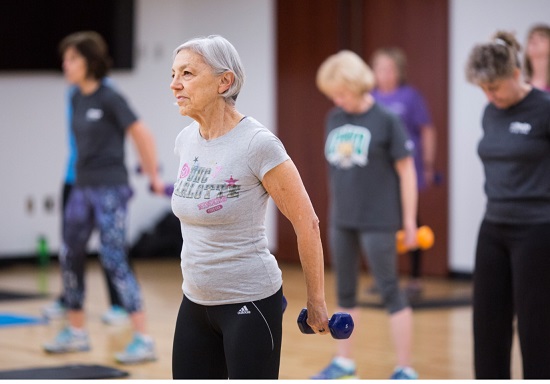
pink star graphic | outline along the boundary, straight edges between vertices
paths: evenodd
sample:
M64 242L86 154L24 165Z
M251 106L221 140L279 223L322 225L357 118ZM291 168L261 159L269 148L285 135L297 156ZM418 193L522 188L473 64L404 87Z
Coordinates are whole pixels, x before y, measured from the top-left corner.
M239 179L233 179L231 174L231 176L229 180L225 180L226 183L230 186L234 186L235 184L238 180Z

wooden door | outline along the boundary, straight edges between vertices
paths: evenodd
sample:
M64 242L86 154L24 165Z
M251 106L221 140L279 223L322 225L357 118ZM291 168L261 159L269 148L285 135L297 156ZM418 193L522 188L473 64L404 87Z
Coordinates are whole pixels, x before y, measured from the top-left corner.
M448 213L447 159L448 85L448 0L278 0L276 5L277 71L277 122L278 134L299 170L321 223L321 232L327 263L330 258L327 246L327 192L326 165L323 155L324 140L323 136L325 115L332 105L315 87L315 75L318 67L325 58L341 49L350 49L358 53L367 61L376 48L389 45L402 47L408 57L408 79L426 98L438 135L436 166L442 177L442 183L421 195L419 213L422 222L431 226L436 234L435 246L423 255L423 273L427 275L444 275L448 273L447 251ZM298 260L295 233L287 219L279 214L277 258L281 260ZM408 257L400 256L400 271L405 272L409 269Z

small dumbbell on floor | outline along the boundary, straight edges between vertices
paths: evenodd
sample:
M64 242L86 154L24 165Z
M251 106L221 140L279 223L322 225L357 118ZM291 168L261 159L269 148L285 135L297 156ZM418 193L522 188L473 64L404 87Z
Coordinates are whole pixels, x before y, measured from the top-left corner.
M354 323L352 318L350 314L342 312L336 312L329 320L329 329L331 336L335 339L346 339L350 337L353 331L354 327ZM315 333L311 327L307 323L308 314L307 312L307 308L303 308L298 317L297 322L299 328L302 333L307 334L313 334Z

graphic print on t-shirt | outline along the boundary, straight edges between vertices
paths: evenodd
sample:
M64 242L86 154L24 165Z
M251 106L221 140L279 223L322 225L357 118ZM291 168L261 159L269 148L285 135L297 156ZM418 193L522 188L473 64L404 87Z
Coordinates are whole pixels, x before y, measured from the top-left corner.
M363 167L368 163L368 152L371 139L371 132L365 127L350 124L346 124L332 130L327 137L325 148L325 155L328 162L332 165L345 169L350 168L356 165Z
M180 197L197 200L197 210L204 210L208 214L220 211L223 207L223 203L232 198L238 198L241 186L236 182L240 181L231 175L228 179L218 181L217 176L223 167L217 165L213 167L200 167L198 156L194 158L193 165L191 168L187 162L181 168L179 178L175 185L174 194Z

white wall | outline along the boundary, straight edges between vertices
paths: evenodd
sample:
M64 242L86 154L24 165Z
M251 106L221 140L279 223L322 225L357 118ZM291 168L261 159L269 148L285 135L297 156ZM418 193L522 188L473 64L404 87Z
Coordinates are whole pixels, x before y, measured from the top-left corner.
M177 133L190 121L179 115L170 90L172 52L175 47L189 38L200 35L221 34L230 40L241 54L247 76L247 80L237 104L240 111L253 116L272 130L275 126L273 7L272 0L234 0L230 2L211 0L137 0L136 29L136 57L134 70L128 71L114 71L112 76L133 107L154 134L165 181L172 183L176 176L177 160L173 153L173 144ZM50 213L44 209L43 202L48 196L59 203L67 152L64 107L65 84L61 72L11 73L0 73L0 173L2 181L0 185L0 257L31 254L35 249L37 236L45 233L53 251L58 251L60 236L60 218L58 205ZM135 191L135 196L130 205L129 240L134 241L141 231L149 229L163 213L169 210L169 199L151 195L148 191L148 181L132 172L131 183ZM275 216L272 209L267 222L269 239L275 240ZM138 162L132 145L128 145L128 165L131 171ZM28 199L34 202L34 211L28 215L26 208Z
M275 41L273 0L234 0L230 1L208 0L137 0L136 38L137 52L135 70L113 73L114 79L155 135L164 178L168 183L175 177L177 161L173 155L173 141L178 132L188 121L177 114L169 87L172 50L179 44L194 36L218 33L228 38L241 54L247 74L247 81L237 104L240 111L255 117L269 128L275 128ZM59 247L59 219L58 206L49 214L42 208L45 197L52 197L58 202L67 152L64 116L64 81L60 73L0 73L0 251L0 255L27 254L34 251L37 234L46 233L54 251ZM550 22L550 0L450 0L450 144L450 230L449 259L451 271L472 272L477 230L484 210L483 179L481 165L475 152L481 134L480 119L485 100L481 91L465 82L463 71L468 53L475 43L486 41L497 28L515 30L521 42L525 42L526 32L532 23L543 21ZM133 174L131 182L137 194L130 205L129 238L133 241L141 231L151 227L159 216L169 209L169 200L147 194L147 181ZM275 215L273 207L268 216L268 235L275 249ZM129 146L128 163L132 168L137 163L134 151ZM35 211L29 215L25 209L28 198L35 202Z
M532 24L540 22L550 23L550 0L451 0L450 15L450 91L449 142L450 186L450 220L449 227L450 233L449 256L450 270L457 272L472 272L474 265L474 254L478 228L484 212L485 203L482 167L477 154L477 144L481 136L480 120L483 108L486 103L483 93L478 88L465 82L464 68L469 52L475 44L487 42L492 34L498 29L514 31L521 44L525 44L527 32Z

